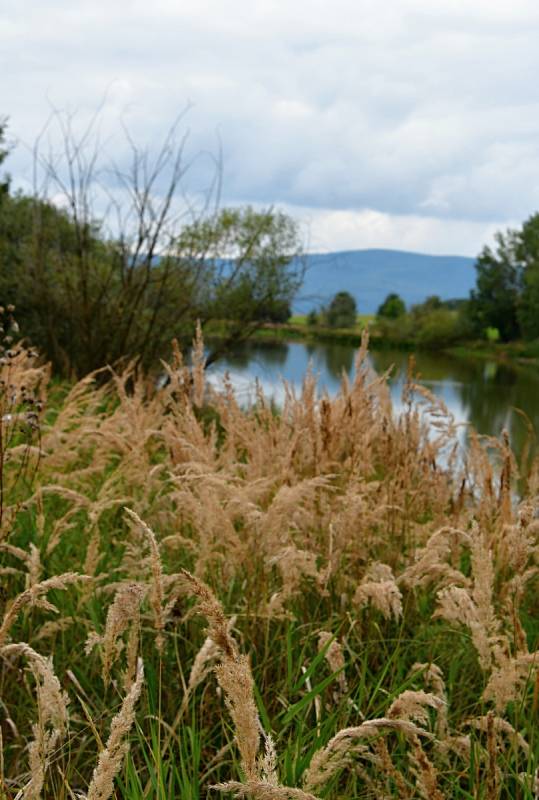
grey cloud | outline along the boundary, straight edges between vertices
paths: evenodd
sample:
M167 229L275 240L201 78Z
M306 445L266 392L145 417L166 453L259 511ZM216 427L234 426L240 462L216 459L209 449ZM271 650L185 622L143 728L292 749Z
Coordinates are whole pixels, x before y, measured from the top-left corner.
M123 114L137 139L154 142L189 99L195 104L185 123L191 130L188 154L215 149L218 134L224 149L224 200L232 202L283 203L292 208L310 208L326 214L372 209L384 215L437 218L449 221L474 221L480 226L525 216L539 206L539 98L537 94L539 7L530 0L475 0L457 3L452 0L376 0L312 0L252 2L207 0L157 0L153 2L36 2L5 2L0 16L0 66L4 79L2 112L11 116L11 131L30 143L48 114L47 96L89 114L108 91L102 123L112 154L121 161L125 156L123 138L114 132L118 117ZM27 152L22 148L11 157L10 170L20 176L28 172ZM200 187L209 175L203 161L192 171L191 180Z

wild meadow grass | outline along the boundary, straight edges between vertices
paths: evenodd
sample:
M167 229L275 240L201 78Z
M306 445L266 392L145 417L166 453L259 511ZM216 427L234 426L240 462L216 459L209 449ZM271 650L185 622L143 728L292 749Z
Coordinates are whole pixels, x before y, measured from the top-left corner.
M459 452L456 424L443 404L409 378L401 415L393 413L386 377L369 371L365 341L358 353L354 381L344 378L337 397L318 397L314 379L307 374L300 396L288 387L285 404L278 414L260 391L251 409L241 409L227 381L219 392L206 385L201 341L189 369L177 351L164 388L132 371L95 373L68 389L53 385L37 354L18 346L0 364L2 508L0 535L0 798L187 798L227 797L272 798L536 798L538 794L538 612L537 587L539 507L537 465L519 470L507 440L471 438L465 458Z

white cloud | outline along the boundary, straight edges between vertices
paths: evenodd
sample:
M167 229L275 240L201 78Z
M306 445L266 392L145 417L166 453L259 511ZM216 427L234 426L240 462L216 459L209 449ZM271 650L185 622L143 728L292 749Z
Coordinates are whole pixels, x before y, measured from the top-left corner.
M368 209L357 211L285 207L287 211L303 221L309 248L312 252L327 252L360 248L387 248L443 255L464 255L475 256L485 244L491 242L498 225L468 220L441 219L433 216L405 215L391 215Z
M539 103L535 79L539 66L539 5L533 0L380 0L225 0L83 1L4 0L0 14L0 68L3 80L1 113L10 116L10 133L31 144L49 114L49 102L90 114L106 94L101 126L109 150L120 160L126 147L116 124L122 115L137 139L155 142L189 100L195 105L185 120L191 131L188 153L216 149L219 137L224 151L224 201L283 204L297 215L309 210L313 241L330 242L332 247L399 246L430 251L474 252L495 228L524 218L539 207ZM21 145L7 163L20 181L31 174L28 151ZM194 172L194 184L201 185L205 174Z

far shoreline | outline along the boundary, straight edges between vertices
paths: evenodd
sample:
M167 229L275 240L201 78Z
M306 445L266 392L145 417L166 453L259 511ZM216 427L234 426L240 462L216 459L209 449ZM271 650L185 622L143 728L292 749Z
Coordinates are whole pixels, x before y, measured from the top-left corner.
M369 330L369 349L393 349L411 353L415 351L444 353L460 358L487 360L493 360L522 366L539 367L539 346L535 343L528 343L520 341L491 343L481 340L469 340L443 346L425 346L413 340L396 340L378 335L372 328L375 319L375 315L361 315L356 328L341 328L333 329L328 327L307 325L305 317L294 316L289 323L265 323L251 335L247 341L274 343L292 342L331 343L360 347L364 330ZM208 331L207 338L217 340L224 338L220 331Z

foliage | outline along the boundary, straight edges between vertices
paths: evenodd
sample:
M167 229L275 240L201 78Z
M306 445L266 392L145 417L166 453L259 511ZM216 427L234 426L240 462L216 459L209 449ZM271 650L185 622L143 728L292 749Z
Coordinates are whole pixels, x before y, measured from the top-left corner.
M313 327L320 323L320 315L315 309L311 309L308 313L306 318L306 322L308 326Z
M496 248L485 247L477 259L477 286L472 292L468 312L476 333L485 336L487 328L498 328L502 341L509 341L523 336L527 340L539 339L539 214L534 214L518 229L496 234Z
M177 144L175 128L170 131L155 157L140 149L130 140L132 162L127 170L105 169L103 155L91 130L78 139L62 116L58 118L63 137L63 151L52 160L36 150L36 174L40 176L32 196L9 195L0 208L0 300L15 304L27 335L40 343L55 369L66 375L82 375L106 365L133 358L144 368L154 364L168 351L172 337L185 344L192 340L198 319L203 327L217 320L228 320L227 336L210 360L235 341L245 339L266 320L280 321L288 318L291 300L302 281L303 269L298 225L286 215L275 210L256 211L249 207L211 211L208 205L187 219L177 212L184 171L182 141ZM113 184L110 199L102 197L103 174Z
M458 304L454 301L443 301L437 296L430 296L422 303L414 305L409 312L394 318L378 316L373 331L374 335L382 342L398 346L412 346L430 349L440 349L468 339L472 334L467 313L467 306L465 302Z
M438 310L444 307L444 303L438 295L429 295L422 303L414 305L411 310L412 313L416 319L420 318L425 315Z
M507 341L518 337L520 330L517 312L522 282L522 266L517 257L519 238L517 231L509 231L505 234L496 233L496 250L486 246L477 259L476 268L477 274L476 287L471 294L469 312L477 334L482 334L487 327L498 327L502 341Z
M395 293L390 293L379 307L376 316L387 319L396 319L403 316L406 312L406 305L400 296Z
M523 337L528 340L539 339L539 214L535 214L525 222L519 234L517 256L522 266L522 284L520 300L517 310L518 320Z
M337 396L318 400L314 378L307 375L301 395L289 392L278 414L260 391L255 406L243 411L227 383L222 393L206 384L201 341L189 369L177 351L168 386L159 389L130 370L113 373L111 382L99 385L91 376L58 392L43 420L36 481L5 498L14 513L1 532L0 680L2 685L0 796L101 798L206 798L216 788L243 797L268 798L485 798L533 800L539 757L537 730L538 591L537 463L523 474L523 496L517 500L515 463L507 439L483 441L472 432L468 450L457 457L459 430L446 406L409 377L400 415L390 406L385 378L371 373L365 340L357 358L355 378L343 381ZM11 370L11 383L30 386L36 364L21 358ZM16 472L21 451L14 439L7 446L6 477Z
M333 298L324 312L324 319L328 326L332 328L350 328L355 326L357 314L357 307L355 299L348 291L339 291Z
M449 346L462 339L459 323L459 316L457 312L451 311L444 308L441 308L425 313L421 318L419 327L416 334L418 344L425 347L436 349Z
M212 218L203 219L185 227L175 243L174 258L190 276L194 276L191 321L198 317L204 325L211 319L227 320L233 323L229 336L230 341L244 337L245 333L263 321L285 322L290 316L290 302L301 284L303 272L297 224L282 212L268 211L262 212L246 207L241 209L224 209Z
M485 331L485 336L487 341L493 344L499 341L500 337L500 333L498 328L492 327L487 327Z

